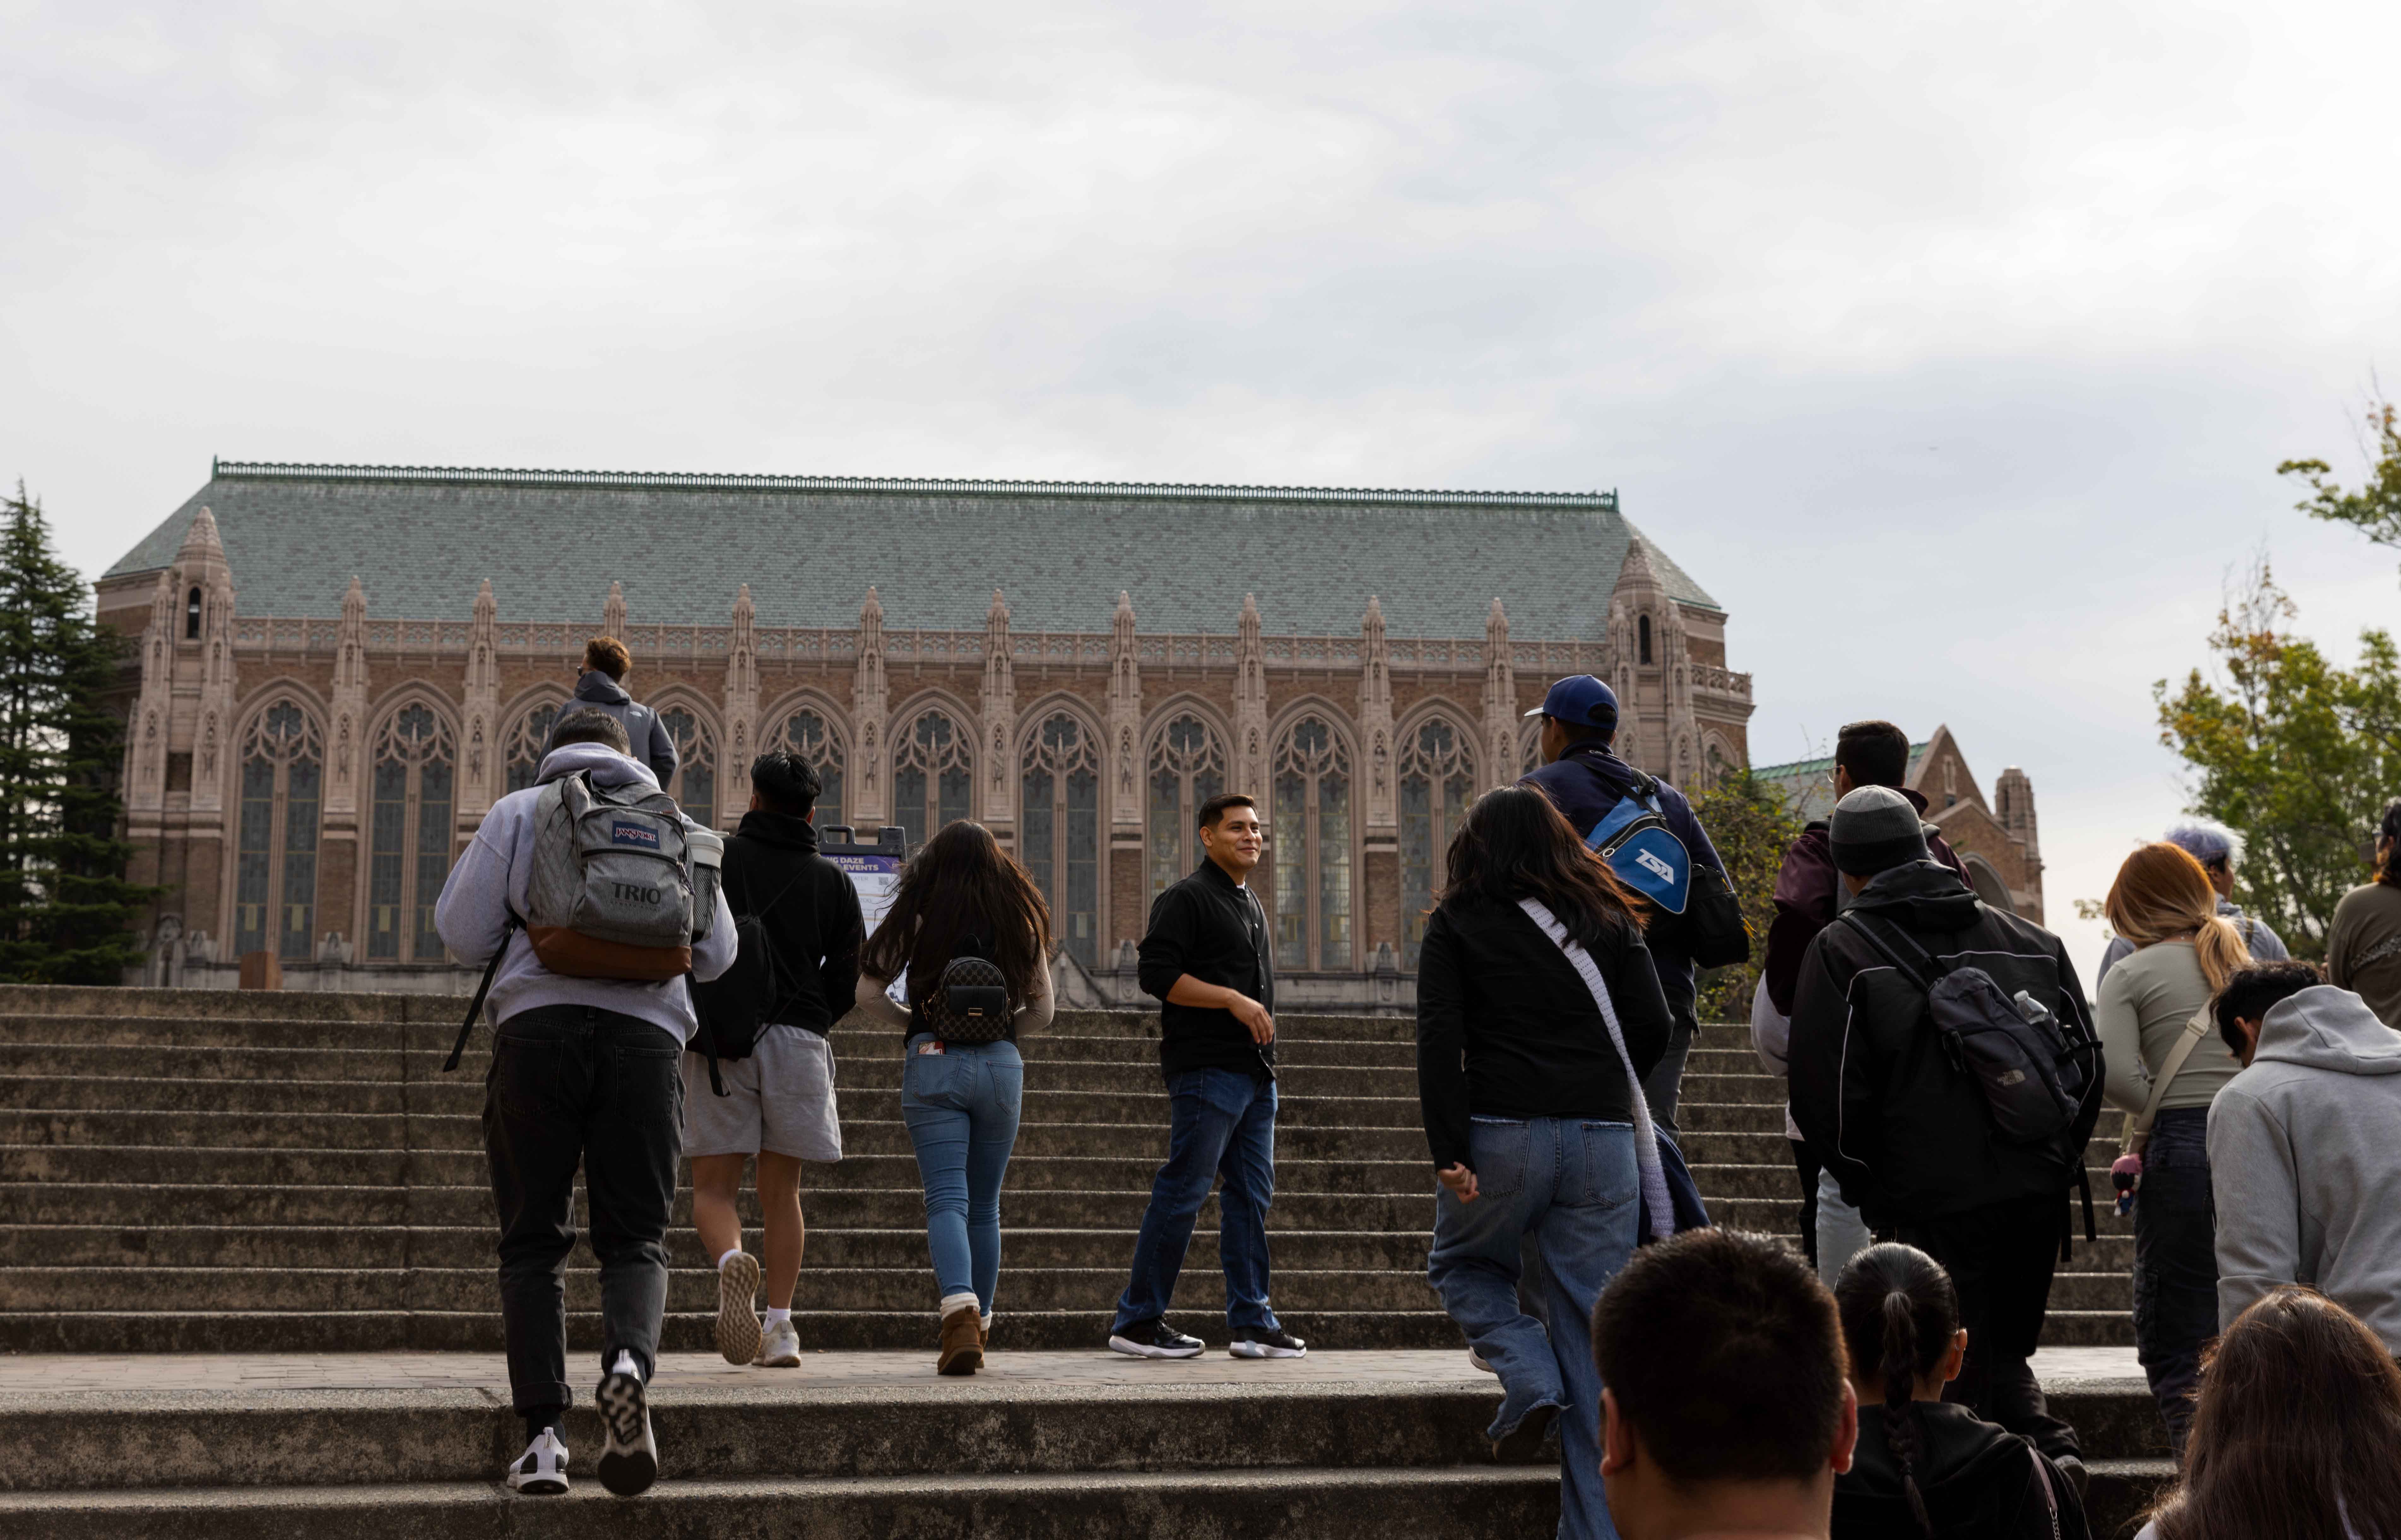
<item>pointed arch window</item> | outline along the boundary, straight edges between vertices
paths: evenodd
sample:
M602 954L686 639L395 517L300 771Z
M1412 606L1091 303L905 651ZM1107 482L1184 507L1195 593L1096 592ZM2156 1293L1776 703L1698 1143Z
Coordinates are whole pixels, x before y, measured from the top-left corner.
M821 784L814 822L820 830L844 824L844 757L841 741L825 719L816 709L804 708L790 713L781 725L775 744L816 769ZM866 836L871 841L874 832L869 830Z
M1519 767L1520 777L1530 775L1543 764L1539 721L1528 724L1521 734L1520 742Z
M1638 653L1640 665L1650 666L1653 662L1652 623L1648 613L1638 616Z
M680 706L672 706L661 712L659 720L675 746L679 763L669 791L686 816L705 828L716 827L718 777L714 736L707 726L692 711Z
M1341 969L1354 967L1351 786L1348 748L1324 719L1310 715L1293 724L1276 749L1272 773L1273 875L1278 960L1303 969Z
M947 713L932 709L917 717L901 737L894 756L894 812L912 851L946 824L970 817L973 762L972 740Z
M1222 741L1210 726L1195 715L1182 714L1170 721L1153 740L1148 760L1148 792L1147 836L1150 894L1154 899L1169 886L1197 869L1203 857L1197 826L1200 806L1226 790L1226 753Z
M1402 905L1403 968L1416 969L1429 912L1446 879L1445 861L1448 844L1464 818L1474 791L1472 748L1467 736L1439 718L1422 724L1404 747L1398 777L1398 836Z
M313 956L314 906L323 760L322 734L314 719L293 700L279 699L253 721L240 755L240 798L237 833L235 947L237 955L271 949L285 960L307 960Z
M196 585L189 589L186 599L185 635L186 639L197 639L200 638L203 608L201 589Z
M1022 767L1019 847L1023 864L1050 904L1052 928L1063 947L1089 967L1097 963L1100 762L1092 736L1076 717L1062 711L1046 718L1025 748Z
M521 716L509 736L505 755L505 786L510 793L535 786L544 747L562 712L564 701L539 703Z
M451 861L455 749L448 723L424 704L410 704L388 718L377 738L372 755L367 956L370 960L436 962L446 955L433 923L433 910Z

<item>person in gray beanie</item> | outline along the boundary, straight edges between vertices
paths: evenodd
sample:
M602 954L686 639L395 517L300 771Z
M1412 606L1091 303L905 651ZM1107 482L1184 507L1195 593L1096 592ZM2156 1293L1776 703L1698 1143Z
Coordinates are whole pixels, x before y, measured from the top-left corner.
M1810 941L1796 984L1790 1038L1791 1112L1808 1144L1859 1203L1873 1231L1927 1251L1952 1274L1968 1336L1967 1360L1944 1396L2029 1439L2081 1486L2084 1475L2074 1428L2051 1412L2027 1362L2038 1343L2068 1202L2101 1102L2098 1044L2085 998L2061 940L2028 921L1983 903L1951 869L1930 859L1916 808L1893 789L1863 786L1841 799L1830 823L1831 853L1851 899L1840 916ZM1996 1136L1979 1080L1932 1044L1925 978L1964 965L1983 969L2008 998L2023 994L2055 1015L2068 1042L2090 1050L2089 1088L2065 1141L2041 1146L2009 1143Z

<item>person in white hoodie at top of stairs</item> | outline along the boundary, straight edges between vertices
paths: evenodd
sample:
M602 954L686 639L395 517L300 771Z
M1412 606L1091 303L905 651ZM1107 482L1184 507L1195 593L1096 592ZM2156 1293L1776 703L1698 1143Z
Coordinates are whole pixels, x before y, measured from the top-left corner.
M603 1376L597 1393L606 1437L597 1473L609 1491L630 1496L654 1481L657 1461L643 1390L655 1364L668 1283L666 1240L681 1153L682 1052L697 1025L685 977L652 982L560 976L544 968L520 918L528 914L538 801L547 784L584 772L598 788L658 787L651 769L630 758L624 727L602 711L578 709L562 720L535 785L495 803L447 878L434 914L445 946L462 962L480 966L505 947L490 986L487 1019L496 1025L483 1121L500 1226L500 1286L514 1409L525 1419L530 1444L507 1473L513 1490L542 1495L566 1492L568 1453L559 1428L572 1396L566 1382L565 1263L576 1237L570 1217L576 1170L585 1170L591 1243L600 1267ZM707 935L691 945L691 977L706 982L730 967L737 945L734 917L720 889Z
M2280 1285L2310 1285L2359 1317L2393 1354L2401 1354L2401 1208L2392 1198L2401 1180L2401 1035L2380 1022L2358 994L2320 983L2309 965L2284 963L2237 971L2213 1006L2219 1032L2245 1067L2218 1092L2208 1119L2221 1330Z

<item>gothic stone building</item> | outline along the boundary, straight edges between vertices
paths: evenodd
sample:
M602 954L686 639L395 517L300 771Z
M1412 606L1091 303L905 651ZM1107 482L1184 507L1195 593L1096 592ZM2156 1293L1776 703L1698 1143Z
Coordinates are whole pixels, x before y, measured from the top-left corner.
M1131 951L1155 893L1198 862L1193 809L1222 788L1261 795L1271 829L1260 894L1274 922L1284 1000L1406 1004L1422 921L1451 830L1473 797L1531 763L1530 708L1554 677L1586 670L1610 680L1625 703L1624 751L1682 784L1746 760L1750 679L1726 667L1724 612L1621 516L1615 496L405 469L218 462L206 485L99 580L100 614L140 642L126 677L126 797L137 879L163 885L147 974L154 982L229 984L244 953L275 954L287 988L457 989L460 978L432 930L432 907L451 860L496 797L526 785L590 635L623 637L636 659L628 688L661 712L682 755L674 792L693 817L730 829L746 804L748 761L776 743L815 761L827 785L819 826L902 827L912 845L952 818L982 819L1050 895L1069 998L1132 999Z

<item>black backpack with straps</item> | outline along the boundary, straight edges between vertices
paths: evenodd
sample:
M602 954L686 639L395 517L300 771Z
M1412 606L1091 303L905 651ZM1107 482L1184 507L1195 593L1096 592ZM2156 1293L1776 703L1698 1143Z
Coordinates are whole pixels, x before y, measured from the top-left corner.
M772 1022L791 993L789 970L767 929L766 917L789 896L808 873L805 870L787 882L766 906L750 906L749 873L744 873L745 910L735 915L736 956L725 972L714 980L694 984L693 995L703 1042L693 1045L708 1052L712 1061L747 1059L753 1054L760 1032Z

